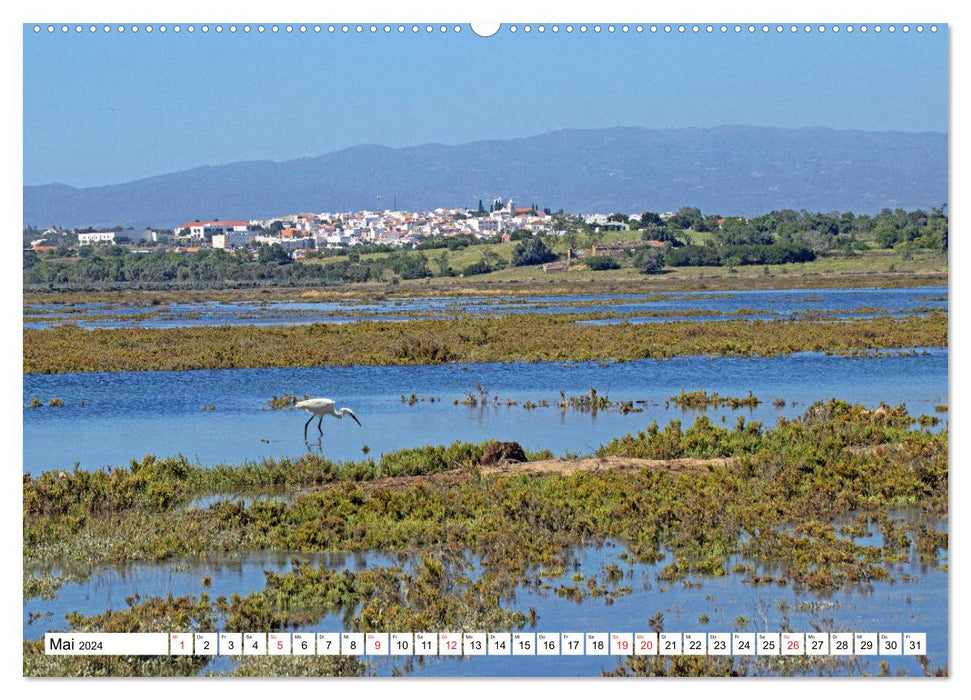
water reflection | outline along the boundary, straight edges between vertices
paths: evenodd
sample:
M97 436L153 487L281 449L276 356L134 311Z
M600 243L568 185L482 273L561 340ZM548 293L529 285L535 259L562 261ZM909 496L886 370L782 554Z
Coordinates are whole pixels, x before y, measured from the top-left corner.
M946 554L935 568L920 563L916 557L909 563L889 566L895 582L875 581L867 585L818 594L795 588L792 584L759 586L746 582L748 574L730 572L734 563L754 564L757 575L776 576L775 567L734 557L725 576L692 575L689 582L664 582L658 575L671 560L670 555L650 565L626 559L622 542L608 541L602 545L578 547L565 557L569 564L561 575L543 575L541 585L519 586L503 605L517 611L537 610L538 622L524 631L566 632L570 631L631 632L651 630L651 619L661 613L665 630L687 632L743 631L898 631L927 632L931 666L944 666L948 660L948 628ZM54 601L35 599L24 604L24 638L35 638L47 630L65 629L64 614L75 610L90 615L127 607L128 596L198 595L204 591L212 598L237 592L243 595L263 589L267 571L285 572L302 563L338 570L398 566L409 572L418 558L377 552L355 553L255 553L180 560L159 565L145 564L97 570L86 582L65 585ZM597 675L623 661L618 657L427 657L409 662L402 657L367 658L377 674L386 676L408 665L416 676L554 676ZM289 631L345 631L355 610L345 610ZM891 670L921 676L920 664L912 657L875 657L868 670L875 674L881 661L889 662ZM591 577L613 594L581 596L579 602L563 590L579 584L583 589ZM475 557L467 557L463 566L474 579L488 566ZM208 670L227 671L233 661L219 658ZM867 534L856 542L880 544ZM846 667L832 671L846 675ZM933 524L946 530L946 522Z
M389 299L370 302L207 302L173 303L158 307L124 303L111 304L33 305L24 308L24 328L40 329L63 323L76 323L82 328L179 327L222 325L267 325L325 323L347 323L368 320L399 321L411 319L447 319L469 314L496 316L537 312L550 313L604 313L608 312L661 314L680 311L709 311L712 319L737 318L783 318L802 315L832 314L841 317L856 317L875 310L881 314L901 315L920 310L947 310L947 288L942 286L896 289L859 288L849 289L750 290L718 292L665 292L649 294L556 295L506 299L485 297L457 298L442 297ZM670 319L655 316L639 322L662 322Z
M685 390L703 389L725 396L746 396L750 391L763 402L745 413L723 407L706 413L715 423L732 428L740 414L771 427L780 416L799 416L812 402L836 397L874 407L882 401L906 405L913 415L934 414L941 420L934 430L946 427L948 414L935 412L935 407L947 403L947 349L928 349L914 355L854 358L805 353L770 358L690 357L618 363L529 363L416 366L292 368L25 375L23 382L25 404L33 397L63 399L65 406L24 409L24 471L69 470L76 464L87 470L123 464L150 453L161 456L180 454L206 465L298 456L309 450L335 461L357 460L403 448L460 441L515 440L529 450L551 449L558 457L568 453L591 454L612 438L677 419L688 425L698 413L684 413L667 400ZM286 391L297 396L325 394L354 407L364 427L345 421L331 421L321 441L303 439L304 412L268 409L269 399ZM617 406L601 411L559 410L560 391L569 397L588 394L592 386L615 402L630 401L638 411L624 412ZM484 387L488 401L469 407L461 402Z

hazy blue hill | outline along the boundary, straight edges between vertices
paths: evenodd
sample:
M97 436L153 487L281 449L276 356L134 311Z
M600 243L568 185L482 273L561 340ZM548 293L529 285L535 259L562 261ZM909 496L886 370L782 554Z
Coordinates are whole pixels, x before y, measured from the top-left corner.
M375 145L360 145L316 157L282 162L256 161L201 167L112 186L80 188L59 184L24 187L24 222L40 226L173 226L193 219L266 217L301 211L338 211L391 207L396 196L399 209L415 210L454 205L471 206L499 195L568 212L671 210L688 205L723 214L754 214L782 208L874 212L886 207L929 208L947 202L947 135L938 133L869 132L815 128L787 129L725 125L717 128L564 130L521 139L483 141L454 146L432 144L396 149Z

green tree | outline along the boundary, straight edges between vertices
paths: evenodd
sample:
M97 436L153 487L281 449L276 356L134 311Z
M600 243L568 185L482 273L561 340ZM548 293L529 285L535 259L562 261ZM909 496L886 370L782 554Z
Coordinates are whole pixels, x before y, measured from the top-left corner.
M668 227L662 224L657 224L652 222L642 224L641 229L641 239L645 241L651 240L668 241L672 241L675 237Z
M700 208L694 207L682 207L676 214L669 219L668 224L680 229L693 229L697 231L701 231L706 230Z
M288 264L292 262L288 252L280 245L276 245L262 244L258 252L258 262L262 264Z
M433 276L428 266L428 258L422 253L408 253L396 250L390 254L387 260L387 264L394 273L404 279L416 279Z
M521 241L513 251L513 265L518 266L534 265L550 262L556 259L556 255L552 251L542 239L534 238Z
M657 226L661 227L665 225L664 221L658 213L646 211L641 214L640 221L640 228L646 228L649 226Z
M664 249L655 247L645 247L638 250L633 262L635 268L645 274L655 274L659 273L663 270L665 258Z

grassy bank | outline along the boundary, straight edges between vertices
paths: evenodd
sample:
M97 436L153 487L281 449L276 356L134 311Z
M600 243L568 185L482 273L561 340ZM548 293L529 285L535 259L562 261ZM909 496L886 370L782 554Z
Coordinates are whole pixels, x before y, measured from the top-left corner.
M501 362L631 360L682 355L768 356L803 351L847 352L885 348L940 347L947 346L947 315L941 312L900 318L882 317L835 322L815 320L674 322L659 324L588 325L575 323L582 315L532 314L497 318L474 318L270 327L228 327L105 329L85 330L72 326L23 331L25 373L327 366Z

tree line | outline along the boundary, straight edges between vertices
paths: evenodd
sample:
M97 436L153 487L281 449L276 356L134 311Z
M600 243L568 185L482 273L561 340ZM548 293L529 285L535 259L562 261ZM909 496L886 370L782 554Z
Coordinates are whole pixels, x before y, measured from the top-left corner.
M519 230L510 236L516 244L509 262L490 247L484 247L480 259L457 270L450 263L448 253L501 240L497 238L481 240L471 235L429 237L410 250L384 245L357 246L341 250L308 251L309 257L342 257L322 265L295 262L281 246L263 245L256 252L203 249L189 254L163 250L135 253L119 245L77 246L76 258L63 257L72 250L65 244L51 255L24 250L23 271L25 285L49 285L204 286L224 284L321 284L488 274L508 266L539 265L557 260L550 237ZM947 250L948 219L944 206L927 211L884 210L874 216L782 210L747 219L702 213L699 208L685 207L667 218L651 211L633 218L615 212L607 220L624 223L639 233L640 243L631 241L632 254L587 256L583 261L594 271L621 267L619 259L645 273L659 273L664 267L770 265L810 262L820 255L855 255L873 245L906 253L918 249ZM559 240L569 249L600 244L604 233L576 219L563 221L567 231ZM24 229L25 238L40 233L34 229ZM368 253L385 253L364 259Z

